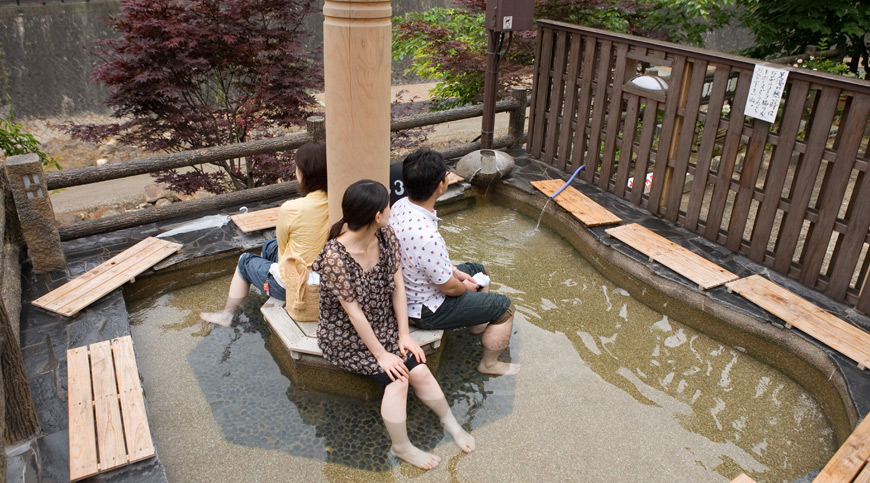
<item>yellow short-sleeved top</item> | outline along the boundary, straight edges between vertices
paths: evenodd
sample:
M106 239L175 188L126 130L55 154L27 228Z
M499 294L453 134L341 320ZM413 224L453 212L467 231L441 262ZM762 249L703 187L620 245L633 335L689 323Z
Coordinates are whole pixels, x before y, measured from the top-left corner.
M322 250L327 240L329 231L328 216L327 193L321 189L308 194L304 197L286 201L279 209L276 231L278 250L279 264L292 256L299 257L308 264L312 263Z

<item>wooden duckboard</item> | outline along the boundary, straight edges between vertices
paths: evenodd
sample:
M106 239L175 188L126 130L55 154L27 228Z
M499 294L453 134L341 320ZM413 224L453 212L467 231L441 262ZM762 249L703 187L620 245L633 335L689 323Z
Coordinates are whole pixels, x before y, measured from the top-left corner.
M573 186L569 186L553 199L555 202L564 208L586 225L590 227L600 226L621 223L621 219L577 190ZM565 181L552 179L548 180L532 181L530 184L549 197L563 186Z
M231 220L245 233L250 233L270 228L274 228L277 224L278 212L280 207L274 207L230 216Z
M278 211L280 207L271 208L253 211L229 216L242 232L247 233L273 228L277 226ZM452 172L447 172L448 184L453 184L459 182L464 181L464 178Z
M813 481L815 483L864 482L870 475L868 468L867 461L870 456L870 417L865 417L863 421L853 432Z
M783 320L787 325L795 327L858 363L859 367L864 368L870 367L870 333L852 325L825 311L799 296L759 275L754 275L725 285L729 290L735 292Z
M181 249L182 245L150 236L93 269L35 300L32 304L68 317L73 317L82 309L129 281L167 257Z
M650 261L654 261L661 264L687 278L697 284L701 290L707 290L737 279L736 275L724 269L704 258L637 224L630 224L605 230L607 235L616 238L649 257Z
M273 298L269 298L260 309L265 319L281 340L293 359L299 359L304 354L322 357L322 352L317 343L317 338L316 334L317 322L298 322L292 319L286 311L283 301ZM439 347L443 334L443 330L426 330L410 326L410 333L414 340L428 353L432 352L426 346L430 346L433 351Z
M154 456L155 452L148 423L131 336L116 339L67 350L68 383L70 479L74 481Z

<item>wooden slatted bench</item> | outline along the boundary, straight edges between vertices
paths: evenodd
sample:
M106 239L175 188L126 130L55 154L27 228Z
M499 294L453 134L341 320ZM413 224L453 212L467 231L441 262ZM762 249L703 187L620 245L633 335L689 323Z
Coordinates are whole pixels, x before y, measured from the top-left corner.
M847 482L866 483L870 482L870 466L867 461L870 457L870 418L866 417L862 421L813 481L817 483L836 483Z
M274 298L269 298L261 308L264 318L281 340L293 359L299 360L303 354L322 358L322 352L317 343L317 322L297 322L290 317L284 306L284 302ZM427 354L433 353L440 345L443 335L443 330L426 330L410 326L410 334Z
M738 276L720 267L716 264L665 238L637 224L630 224L605 230L607 235L616 238L649 257L650 260L661 264L685 277L698 285L700 290L707 290L737 279Z
M783 320L789 328L795 327L856 362L861 370L870 366L870 333L844 321L775 283L770 281L758 274L726 284L727 290L735 292Z
M257 231L273 228L277 226L278 211L280 207L274 207L265 209L231 215L230 218L238 227L243 232L247 234ZM452 172L447 172L448 184L453 184L459 182L464 181L464 178Z
M82 309L129 281L167 257L181 249L182 245L153 237L149 237L89 271L35 300L33 304L50 311L72 318Z
M621 223L621 219L571 186L569 186L553 200L568 211L587 226L592 227ZM566 183L562 180L553 179L549 180L532 181L530 184L549 197L563 186Z
M140 383L131 336L125 336L120 338L67 350L68 383L70 479L73 481L107 471L127 464L153 457L155 453L145 409L143 392Z

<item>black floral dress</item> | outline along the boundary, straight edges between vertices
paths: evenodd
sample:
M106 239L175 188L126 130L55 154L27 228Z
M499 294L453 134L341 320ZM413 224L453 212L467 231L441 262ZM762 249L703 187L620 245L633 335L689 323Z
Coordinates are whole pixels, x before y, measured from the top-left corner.
M386 350L401 357L398 342L398 326L392 302L392 295L395 288L394 275L399 267L398 242L391 228L387 226L377 232L380 254L377 264L370 271L364 271L337 239L329 240L311 268L320 274L320 303L319 322L317 330L318 343L326 360L348 371L364 375L376 375L383 371L354 328L339 300L349 302L358 301L377 338Z

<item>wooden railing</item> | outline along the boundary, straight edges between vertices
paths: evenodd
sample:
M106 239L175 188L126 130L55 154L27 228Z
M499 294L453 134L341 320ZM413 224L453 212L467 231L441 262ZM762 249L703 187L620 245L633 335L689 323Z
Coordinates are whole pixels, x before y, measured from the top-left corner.
M778 115L773 123L743 116L755 64L754 60L552 21L540 21L529 129L529 154L568 172L586 164L581 178L738 253L870 314L870 285L867 281L870 239L870 176L865 176L870 160L868 137L870 110L870 82L782 66L790 71ZM639 89L630 79L654 68L669 86L659 91ZM648 173L653 174L650 186L643 187Z
M316 116L309 119L306 131L275 138L263 139L242 143L160 155L128 161L124 163L66 170L45 174L45 180L48 190L54 190L143 174L260 154L294 150L308 141L321 138L325 133L322 117ZM186 201L165 206L130 212L58 227L58 232L61 240L68 240L180 217L212 212L225 208L254 202L286 198L295 194L297 189L295 181L223 194L198 200ZM519 147L525 142L524 128L528 94L525 89L514 89L511 98L501 101L497 104L496 112L510 112L508 135L495 139L494 148ZM391 124L392 132L482 116L483 110L481 104L438 112L426 113L395 119ZM479 142L472 142L440 150L448 158L461 156L479 148Z

